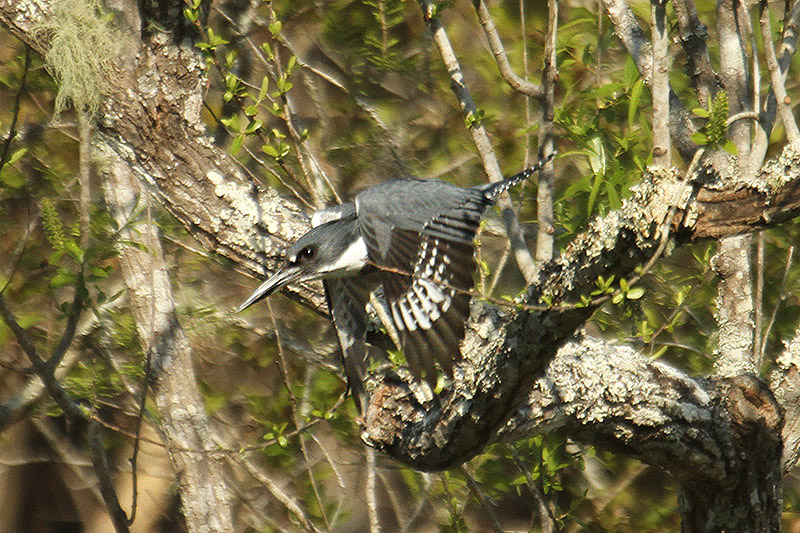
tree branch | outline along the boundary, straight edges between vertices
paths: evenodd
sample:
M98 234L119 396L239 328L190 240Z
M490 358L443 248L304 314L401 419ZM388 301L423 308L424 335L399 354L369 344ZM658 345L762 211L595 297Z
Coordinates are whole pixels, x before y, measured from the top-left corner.
M542 76L542 84L543 94L540 100L541 114L539 133L539 157L546 160L555 153L554 129L555 85L558 75L556 59L558 20L558 0L548 0L548 6L547 31L545 41L544 66ZM537 190L537 216L538 228L535 257L539 265L551 260L554 255L554 246L555 224L553 209L555 187L554 162L548 161L540 171Z
M121 270L127 286L131 310L143 350L151 354L154 400L163 422L161 426L179 486L183 512L188 531L231 531L232 517L228 497L228 487L220 465L210 454L197 455L186 450L201 450L208 452L215 450L201 395L197 387L189 343L178 321L169 278L156 226L150 221L142 221L132 230L130 217L137 211L139 201L144 192L127 166L108 145L98 144L98 151L105 157L103 188L107 204L119 227L122 243L135 243L139 246L124 244L118 246Z
M653 162L654 166L668 167L671 163L671 144L669 126L670 119L669 96L669 39L666 20L666 2L661 0L651 0L651 30L653 46L652 61L652 80L650 84L653 104Z
M796 147L787 146L781 156L765 166L757 176L744 184L736 167L728 168L717 176L709 175L710 169L703 169L699 176L685 181L675 172L660 171L645 175L621 209L593 222L587 232L577 237L559 258L544 266L537 281L528 288L520 304L537 304L542 297L555 306L549 310L539 311L520 309L506 311L475 302L462 350L463 362L455 367L453 384L431 400L425 400L403 372L377 376L371 386L372 396L364 420L366 441L418 469L438 469L462 462L481 450L505 421L520 398L520 391L531 390L533 376L538 376L578 325L590 316L592 309L572 306L558 307L559 303L577 299L592 290L598 275L627 277L633 268L656 253L663 239L660 229L666 219L671 221L674 236L681 241L715 233L730 234L749 230L775 221L768 214L777 198L783 209L778 216L783 219L800 214L800 153ZM760 208L742 209L734 225L718 217L721 204L714 203L716 195L737 196Z
M703 107L707 108L711 97L715 94L718 86L717 76L712 67L706 40L708 36L707 27L699 20L694 0L672 0L677 19L681 43L687 58L689 73L698 96L698 100Z
M485 32L491 50L499 70L503 78L510 87L516 91L533 98L541 98L544 94L542 87L518 76L513 70L509 62L500 37L493 20L483 0L473 0L473 6L475 7L479 21Z
M645 82L650 86L652 79L652 49L629 7L623 0L602 0L614 28L614 32L633 59ZM671 88L669 93L670 119L670 129L672 140L682 158L689 162L699 147L689 138L695 131L689 111Z
M788 473L798 462L800 458L800 328L795 331L794 337L790 340L785 342L785 349L777 358L775 362L777 367L770 376L770 388L774 391L776 399L785 411L784 417L785 421L782 431L782 439L784 444L781 464L784 473Z
M785 128L788 141L793 143L800 138L800 131L789 106L789 101L785 87L785 81L782 76L773 45L768 5L762 0L759 5L760 15L759 19L764 47L765 58L770 77L772 88L777 105L777 109Z

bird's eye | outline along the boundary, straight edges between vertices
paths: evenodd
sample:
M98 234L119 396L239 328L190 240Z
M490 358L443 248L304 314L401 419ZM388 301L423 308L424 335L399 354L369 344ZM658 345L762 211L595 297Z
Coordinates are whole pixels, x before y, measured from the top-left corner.
M315 256L316 252L316 248L312 246L308 246L299 251L295 259L294 263L301 264L311 259Z

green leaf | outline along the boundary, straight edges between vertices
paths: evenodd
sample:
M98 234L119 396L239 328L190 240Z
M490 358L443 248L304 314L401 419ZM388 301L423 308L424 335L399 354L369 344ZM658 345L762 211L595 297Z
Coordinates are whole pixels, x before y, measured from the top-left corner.
M729 153L735 156L738 155L738 150L735 144L729 139L727 139L725 143L721 147Z
M269 43L267 42L263 42L260 46L260 47L264 52L269 60L273 60L274 58L274 54Z
M596 200L601 186L604 181L604 176L603 172L599 172L594 175L594 179L590 193L588 202L587 207L587 217L591 217Z
M230 130L237 133L241 131L240 124L239 116L236 112L235 114L228 118L223 118L219 121L224 125Z
M53 289L57 289L65 286L72 285L76 282L76 276L71 272L65 269L59 269L58 273L50 280L49 286Z
M271 145L266 144L261 147L262 152L276 159L280 157L278 152L276 148Z
M24 176L17 172L5 166L1 172L0 170L0 181L8 187L12 189L19 189L23 187L26 183Z
M643 91L644 85L642 78L638 78L633 85L629 101L628 114L628 129L633 127L641 96Z
M235 136L232 142L230 150L231 155L236 155L240 150L242 146L244 135L240 134Z
M704 145L708 144L708 138L704 133L700 132L696 132L692 134L691 133L690 139L695 143L699 145Z
M23 147L14 151L11 155L6 162L7 165L13 165L22 157L28 152L28 147Z
M238 56L238 51L234 49L230 49L226 55L226 59L225 63L227 68L231 68L233 65Z
M668 348L668 346L664 345L666 346L663 346L658 350L651 356L651 360L655 360L661 358L666 352Z
M262 121L258 119L253 119L248 125L245 131L245 134L252 134L263 126L263 122Z
M644 295L645 291L642 287L632 287L626 294L627 299L631 300L635 300L639 299Z
M69 256L77 262L80 263L83 261L83 252L77 243L73 240L67 240L64 244L64 250L67 254Z
M266 97L268 93L269 83L269 79L266 75L262 79L262 81L258 97L258 101L260 102L261 101Z
M97 266L93 267L90 271L90 275L96 279L104 279L108 278L113 268L110 264L107 266Z
M273 38L277 38L278 37L280 33L282 28L282 24L280 20L275 20L269 24L268 28Z
M694 108L691 112L702 118L707 118L710 116L710 112L707 110L703 108Z

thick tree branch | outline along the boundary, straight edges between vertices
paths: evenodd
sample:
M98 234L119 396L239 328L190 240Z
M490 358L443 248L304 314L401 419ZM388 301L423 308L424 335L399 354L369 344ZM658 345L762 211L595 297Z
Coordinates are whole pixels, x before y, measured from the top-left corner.
M792 468L796 466L800 457L800 328L798 328L791 340L784 342L785 348L775 361L777 367L770 376L770 388L774 392L776 399L785 411L785 422L782 429L783 449L781 465L784 473L788 473Z
M165 33L131 45L139 47L138 62L134 64L120 64L119 76L113 80L115 90L106 99L100 112L97 136L119 155L162 202L166 208L208 248L240 265L255 276L262 276L276 265L284 247L307 229L306 217L297 205L283 198L275 190L263 188L246 177L236 162L219 149L205 133L200 115L205 76L202 62L190 43L170 43L179 35ZM0 19L17 37L41 54L48 44L33 38L35 24L51 9L51 2L42 0L30 1L0 0ZM318 309L323 307L323 298L317 284L291 288L288 294ZM131 35L138 35L139 29L135 28Z
M465 361L456 367L454 384L438 396L428 399L400 376L386 375L377 379L372 390L372 400L365 417L365 439L401 460L421 469L438 469L465 460L479 451L511 412L521 392L530 388L531 378L542 371L569 336L571 331L591 314L592 309L579 307L506 311L475 302L462 352ZM663 172L647 175L621 209L593 222L587 232L575 239L559 258L543 267L539 279L529 287L522 304L539 304L541 296L556 305L566 301L578 301L580 295L591 292L598 275L625 277L660 248L662 223L669 221L673 227L673 235L682 240L716 232L733 233L732 229L749 230L770 219L761 218L778 197L785 208L780 217L797 216L800 211L800 152L788 145L783 154L747 183L738 181L741 176L734 166L712 179L706 173L685 182L675 173ZM747 198L762 209L742 209L741 218L734 226L715 219L719 205L708 201L724 191Z

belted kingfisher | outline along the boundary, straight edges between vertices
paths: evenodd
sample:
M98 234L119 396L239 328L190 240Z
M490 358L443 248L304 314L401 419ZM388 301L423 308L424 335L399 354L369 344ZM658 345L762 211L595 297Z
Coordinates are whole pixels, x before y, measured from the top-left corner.
M239 312L290 283L322 279L329 308L341 347L346 377L360 411L366 408L363 381L366 377L367 347L367 304L373 291L382 286L386 310L410 369L417 378L423 376L433 386L436 380L436 362L448 375L460 355L459 344L464 335L464 324L469 315L469 302L475 268L473 241L484 211L501 194L539 170L551 157L503 181L467 188L459 187L440 180L409 178L393 179L366 189L356 195L354 201L317 212L312 219L312 228L288 248L283 265L238 307Z

